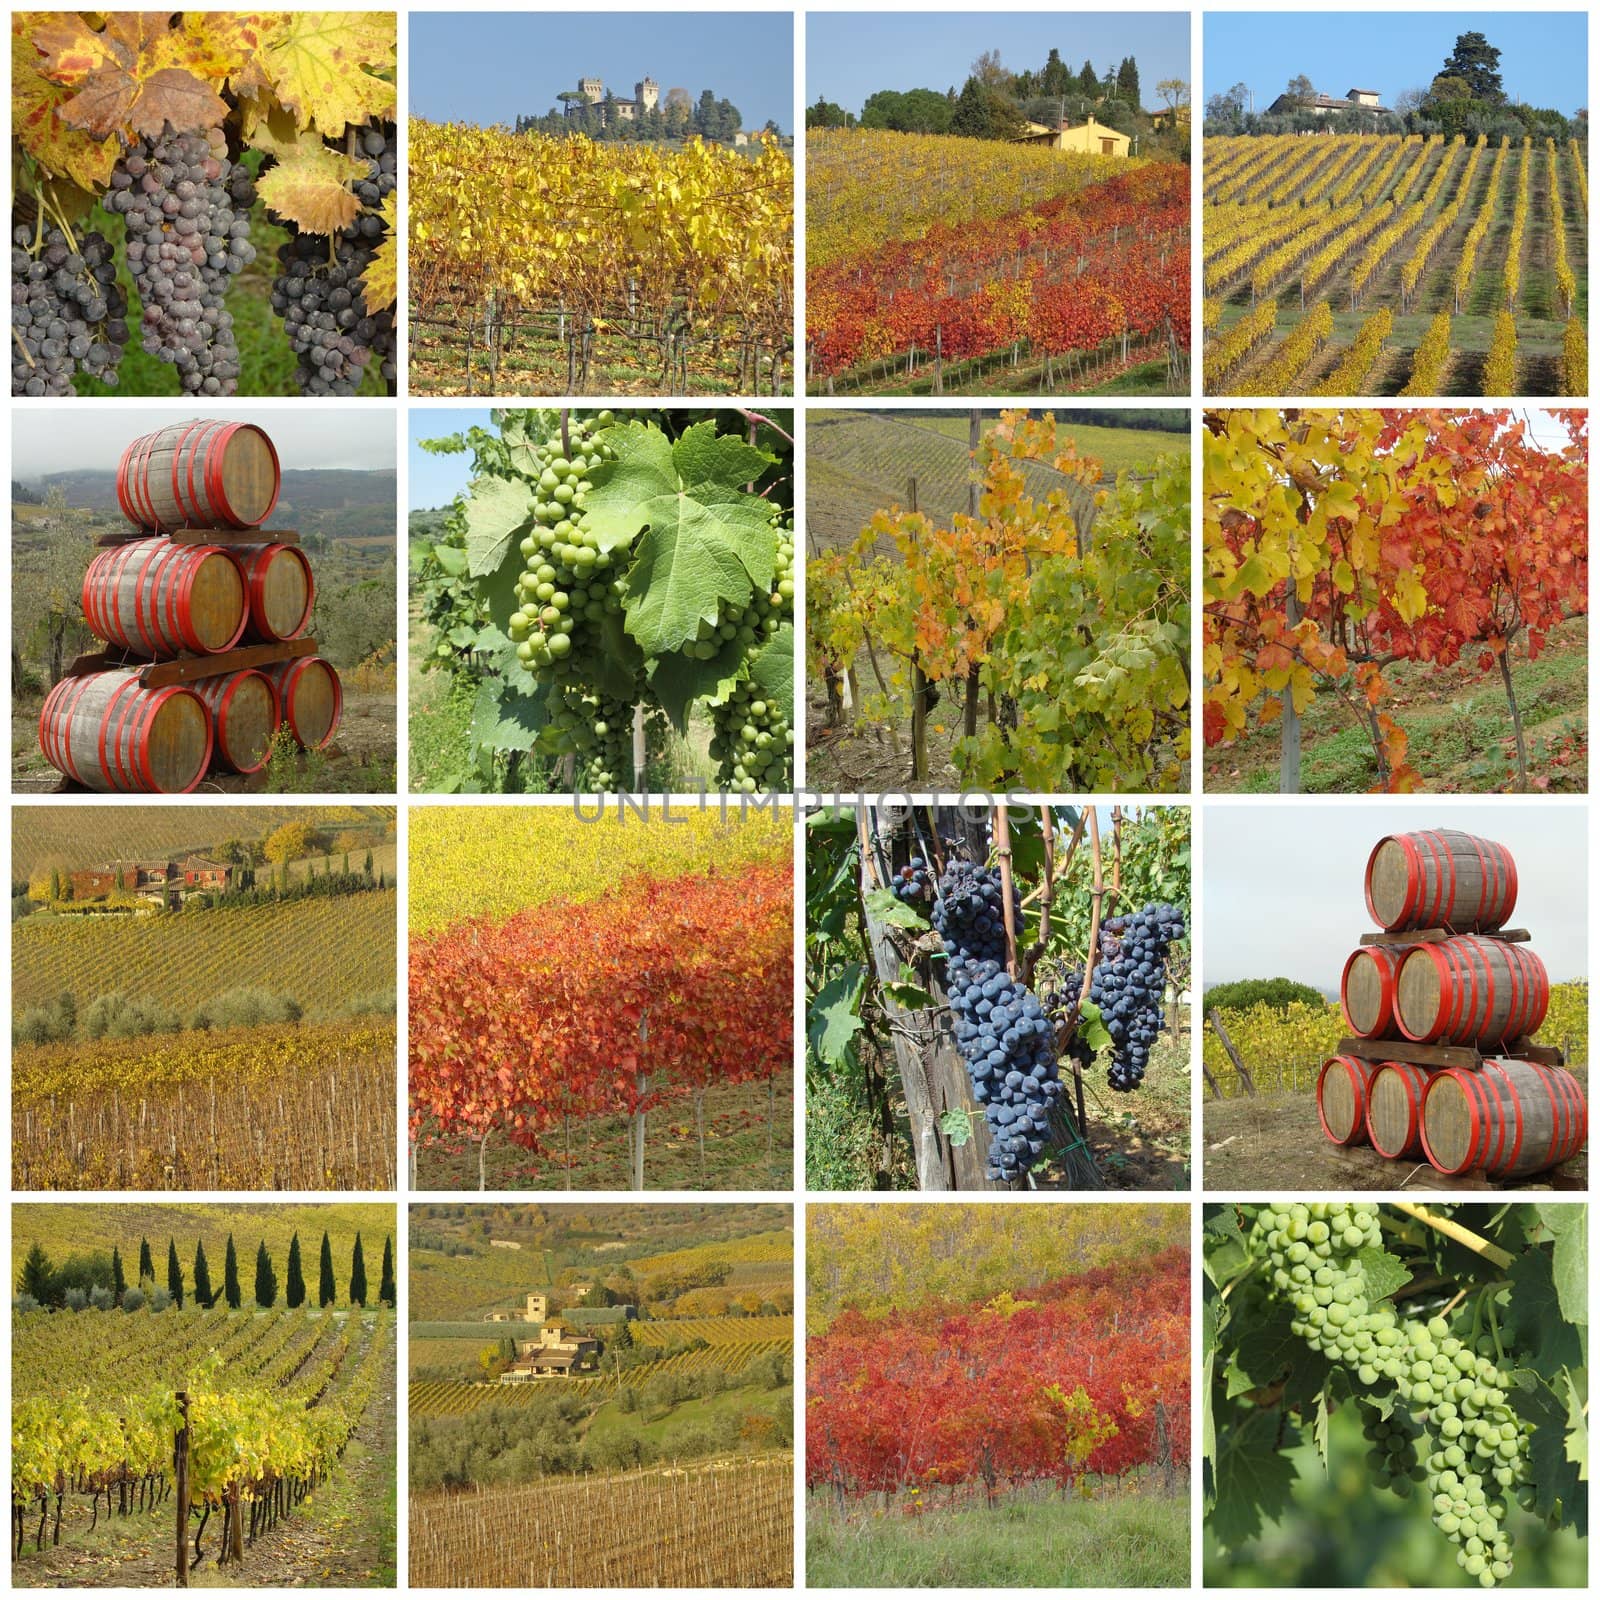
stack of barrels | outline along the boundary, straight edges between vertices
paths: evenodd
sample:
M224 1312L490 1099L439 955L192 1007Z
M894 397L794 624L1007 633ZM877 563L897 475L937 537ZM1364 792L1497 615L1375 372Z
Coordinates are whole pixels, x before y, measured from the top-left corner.
M40 715L40 745L47 760L70 779L93 789L116 792L190 792L214 765L241 774L260 770L280 723L303 748L321 748L330 741L339 721L343 694L335 668L314 654L241 667L224 659L237 648L303 639L311 624L315 587L311 565L298 543L238 538L259 529L277 504L282 479L276 452L265 432L251 424L196 419L138 438L124 450L116 477L119 506L135 532L95 555L85 575L81 599L87 626L126 663L65 678L49 692ZM216 665L186 672L184 681L151 686L144 681L143 663L212 657ZM217 532L218 543L177 542L174 532L199 529Z
M1576 1079L1530 1042L1545 1018L1550 998L1549 975L1523 935L1501 936L1518 902L1517 866L1505 846L1463 832L1443 829L1384 837L1372 851L1365 873L1365 904L1381 931L1396 938L1364 943L1346 960L1341 981L1341 1006L1354 1039L1322 1067L1317 1090L1318 1116L1326 1136L1342 1146L1366 1144L1390 1160L1425 1159L1440 1173L1453 1176L1479 1172L1497 1180L1525 1177L1550 1169L1579 1152L1587 1137L1586 1103ZM1441 1065L1432 1046L1462 1046L1473 1065ZM1382 1048L1352 1053L1356 1040L1381 1042Z

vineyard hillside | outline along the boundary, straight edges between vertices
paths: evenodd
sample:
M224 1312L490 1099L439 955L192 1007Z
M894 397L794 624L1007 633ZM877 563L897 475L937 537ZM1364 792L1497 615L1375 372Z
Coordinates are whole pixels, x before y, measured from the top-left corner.
M342 1303L348 1282L350 1259L356 1233L361 1233L372 1295L375 1300L383 1242L394 1233L396 1221L394 1206L342 1201L300 1206L266 1203L237 1204L145 1202L119 1203L114 1208L40 1201L16 1207L12 1231L12 1277L15 1282L31 1244L38 1242L57 1263L73 1253L110 1252L115 1245L130 1269L137 1263L140 1239L148 1239L164 1265L166 1240L176 1240L187 1278L196 1240L202 1242L219 1285L227 1238L231 1232L240 1253L241 1272L253 1267L257 1241L264 1241L281 1275L292 1235L298 1233L309 1273L314 1272L322 1232L328 1232Z
M963 393L1177 392L1187 371L1189 170L1182 162L1072 153L1009 141L836 128L812 130L807 137L807 382L811 392L893 394Z
M48 1004L67 991L81 1002L115 989L189 1013L230 988L252 986L294 999L312 1016L334 1014L349 1001L388 994L396 985L394 936L397 893L375 890L335 897L233 909L173 912L150 916L32 916L13 926L13 1010Z
M1213 394L1437 397L1580 396L1588 392L1587 335L1588 228L1586 154L1579 140L1398 134L1271 135L1206 138L1204 214L1206 389Z
M937 525L948 527L954 514L967 510L971 464L966 420L927 412L838 410L814 414L808 423L806 532L810 548L836 549L853 543L875 514L889 506L907 503L909 481L916 480L918 508ZM1080 453L1103 464L1102 484L1112 484L1122 469L1138 474L1159 456L1183 450L1184 435L1155 428L1073 425L1062 430ZM1095 488L1075 482L1043 462L1026 462L1021 470L1028 492L1039 499L1056 489L1067 492L1080 527L1093 528ZM991 430L996 417L986 419L985 432Z
M231 806L90 806L33 806L13 817L11 871L16 882L32 877L35 869L57 858L78 867L121 859L150 859L205 851L240 833L246 820L249 831L264 836L282 825L307 818L307 807L252 805L247 814ZM311 814L318 826L336 831L362 831L393 826L394 807L352 805L316 808Z

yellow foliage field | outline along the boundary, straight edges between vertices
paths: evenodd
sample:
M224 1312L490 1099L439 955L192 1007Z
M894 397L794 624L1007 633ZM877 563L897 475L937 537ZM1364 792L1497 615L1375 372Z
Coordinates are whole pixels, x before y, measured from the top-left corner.
M419 807L411 813L409 843L409 930L424 935L467 916L504 916L554 900L585 901L625 887L629 877L643 872L665 877L712 870L735 873L746 863L792 860L793 832L789 812L751 811L742 817L733 806L724 822L717 807L654 809L648 818L608 810L602 819L580 818L569 806Z

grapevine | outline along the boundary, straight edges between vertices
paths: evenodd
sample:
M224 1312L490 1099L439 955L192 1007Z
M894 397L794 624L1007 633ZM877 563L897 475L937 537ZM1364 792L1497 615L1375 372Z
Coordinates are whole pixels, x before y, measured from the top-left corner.
M1465 1208L1330 1202L1281 1202L1218 1209L1206 1222L1207 1292L1216 1329L1212 1406L1217 1442L1208 1464L1209 1523L1214 1540L1239 1558L1267 1518L1289 1511L1289 1486L1263 1461L1294 1442L1285 1434L1315 1427L1325 1461L1331 1449L1329 1418L1348 1407L1366 1442L1365 1467L1375 1489L1395 1495L1394 1517L1414 1494L1466 1579L1491 1588L1513 1577L1518 1540L1538 1516L1554 1529L1581 1519L1583 1491L1558 1432L1576 1426L1585 1378L1567 1320L1586 1320L1581 1216L1562 1207ZM1546 1429L1557 1431L1556 1449L1538 1449ZM1256 1407L1280 1412L1275 1434L1269 1417Z
M590 416L502 412L501 435L439 441L435 448L473 450L479 474L451 513L456 543L435 547L440 579L451 595L429 607L443 621L464 611L483 621L454 623L436 647L436 657L482 684L474 743L494 751L538 752L581 793L634 788L635 717L646 747L662 745L668 724L682 732L697 709L710 720L718 785L737 792L780 791L792 781L793 520L776 495L788 487L777 455L703 420L672 437L655 422L602 412ZM753 492L756 482L770 478L768 493Z
M256 260L251 235L255 203L292 234L284 259L339 256L337 302L317 307L335 323L290 322L301 393L350 393L367 350L376 349L393 394L394 174L395 22L384 13L19 13L14 29L13 394L72 395L79 376L115 387L128 337L125 301L115 279L118 247L139 299L141 350L173 371L184 394L215 398L260 390L237 345L228 286Z

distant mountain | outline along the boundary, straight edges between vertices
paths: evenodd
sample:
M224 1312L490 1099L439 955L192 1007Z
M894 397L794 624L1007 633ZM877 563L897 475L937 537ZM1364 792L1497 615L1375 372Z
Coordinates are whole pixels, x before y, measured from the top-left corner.
M356 507L383 505L394 507L397 499L397 473L392 469L370 470L332 469L317 470L295 469L283 471L280 506L304 518ZM69 507L117 513L115 470L78 470L50 473L36 481L41 490L59 486ZM274 520L281 521L282 511L274 511Z

